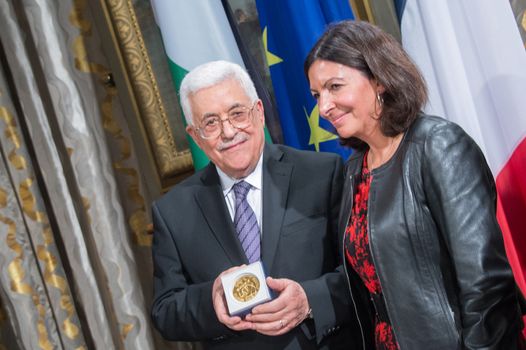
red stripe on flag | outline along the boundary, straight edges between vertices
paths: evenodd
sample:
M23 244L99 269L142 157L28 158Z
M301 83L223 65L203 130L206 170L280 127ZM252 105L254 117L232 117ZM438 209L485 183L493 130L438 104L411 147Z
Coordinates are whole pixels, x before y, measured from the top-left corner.
M526 281L524 275L526 271L526 139L523 139L497 177L496 182L499 199L497 210L497 217L502 230L507 253L517 283L526 296Z
M497 217L502 230L507 255L517 283L525 296L526 294L526 279L525 281L526 263L526 139L523 139L497 177L496 182L498 194ZM523 330L523 334L526 338L526 326ZM524 322L526 325L526 317L524 317Z

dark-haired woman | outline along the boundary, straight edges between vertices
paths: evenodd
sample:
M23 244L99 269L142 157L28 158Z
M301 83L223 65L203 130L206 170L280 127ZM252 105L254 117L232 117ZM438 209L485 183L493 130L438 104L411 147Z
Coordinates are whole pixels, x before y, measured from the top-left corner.
M340 218L341 246L365 349L515 349L519 347L522 326L515 283L505 253L501 233L495 216L496 194L492 176L482 153L472 139L457 125L441 118L423 115L421 111L427 99L426 87L423 78L396 40L378 28L365 22L344 21L330 27L313 47L306 60L304 68L321 115L332 123L343 142L356 150L348 161L346 169L346 183Z

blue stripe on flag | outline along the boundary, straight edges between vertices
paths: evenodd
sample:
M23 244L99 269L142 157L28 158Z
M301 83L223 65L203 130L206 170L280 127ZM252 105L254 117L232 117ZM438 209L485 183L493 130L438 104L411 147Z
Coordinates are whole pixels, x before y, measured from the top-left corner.
M321 0L319 0L320 5L327 23L349 19L354 19L354 16L350 7L348 1Z
M406 2L406 0L394 0L395 9L398 17L399 24L401 24L402 18L403 13L405 8Z
M330 22L354 18L348 1L320 0L256 0L262 32L266 27L267 39L267 49L270 54L277 56L276 61L268 61L285 143L296 148L340 153L346 159L351 153L350 149L340 146L335 130L331 125L316 114L317 109L315 101L311 96L309 86L303 72L303 61L311 48Z

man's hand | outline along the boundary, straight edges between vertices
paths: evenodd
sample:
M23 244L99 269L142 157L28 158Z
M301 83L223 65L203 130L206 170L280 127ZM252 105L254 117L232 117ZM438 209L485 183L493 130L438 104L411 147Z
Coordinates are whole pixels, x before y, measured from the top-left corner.
M259 305L253 308L251 314L247 315L246 320L252 323L252 329L262 334L272 336L285 334L302 322L306 318L309 308L309 304L304 290L297 282L287 279L275 279L267 277L267 285L280 295L277 298L267 303Z
M237 316L232 317L229 315L227 307L221 280L221 276L231 272L243 266L237 266L229 269L223 272L215 279L212 290L212 297L214 309L217 317L220 322L229 328L235 331L240 331L254 328L253 324L244 320Z

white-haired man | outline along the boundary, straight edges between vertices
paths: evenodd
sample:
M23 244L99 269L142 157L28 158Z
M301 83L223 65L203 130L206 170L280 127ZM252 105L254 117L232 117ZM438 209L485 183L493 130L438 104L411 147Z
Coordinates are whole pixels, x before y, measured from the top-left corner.
M212 162L207 167L176 186L153 205L154 233L153 253L154 263L154 300L152 308L152 320L165 339L199 341L208 349L352 349L351 300L347 290L345 276L338 266L337 249L337 224L342 182L342 161L337 155L294 150L286 146L265 144L263 105L247 72L238 65L223 61L213 61L195 68L183 80L180 91L181 103L188 125L186 130ZM230 316L227 310L220 275L256 260L261 260L268 275L267 284L276 294L275 299L257 306L246 317ZM237 192L236 188L242 181L248 192L246 199L252 220L252 239L239 238L236 229Z

